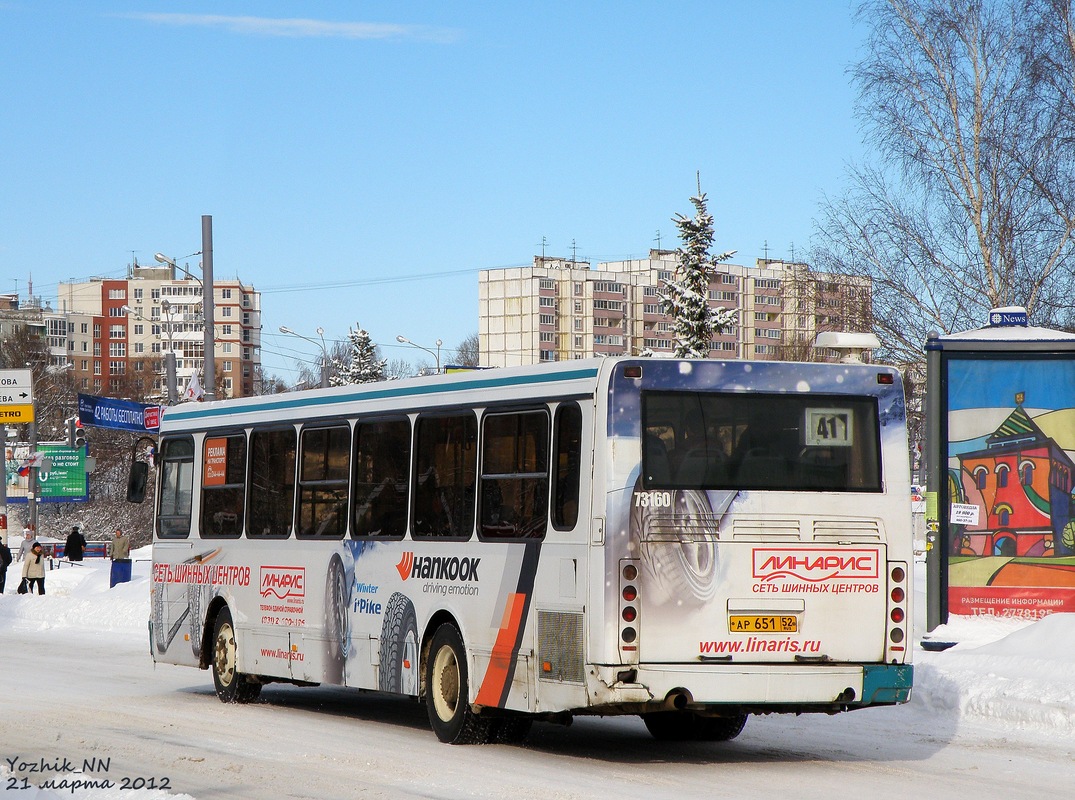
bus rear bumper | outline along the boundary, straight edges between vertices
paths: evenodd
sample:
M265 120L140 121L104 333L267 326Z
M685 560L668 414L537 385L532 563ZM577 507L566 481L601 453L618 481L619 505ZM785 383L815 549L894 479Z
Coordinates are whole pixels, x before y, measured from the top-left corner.
M900 704L909 701L913 679L913 665L863 665L827 664L706 665L702 670L697 665L649 664L631 670L629 683L622 667L593 666L591 675L597 685L589 688L593 706L607 705L625 707L643 703L651 709L656 706L699 709L709 706L732 704L762 711L768 706L774 711L812 711L833 712L871 706Z

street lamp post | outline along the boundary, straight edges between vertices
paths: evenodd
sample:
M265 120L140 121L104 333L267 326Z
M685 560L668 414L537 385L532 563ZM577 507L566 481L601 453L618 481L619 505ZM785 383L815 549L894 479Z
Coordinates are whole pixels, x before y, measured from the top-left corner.
M284 334L292 335L305 340L319 346L322 353L320 382L321 388L327 388L329 385L328 353L324 338L324 329L321 327L316 328L316 332L319 336L320 342L309 337L303 335L285 326L280 326L279 331Z
M199 282L202 288L203 302L204 342L203 367L203 390L207 401L215 400L215 356L214 289L213 266L212 223L212 215L203 215L201 219L202 245L201 256L202 280L199 279L174 261L161 253L156 253L154 257L157 261L177 269Z
M443 341L438 338L435 343L437 349L436 352L428 348L421 346L401 335L396 335L397 342L410 345L426 352L435 357L436 361L436 372L440 374L440 352Z

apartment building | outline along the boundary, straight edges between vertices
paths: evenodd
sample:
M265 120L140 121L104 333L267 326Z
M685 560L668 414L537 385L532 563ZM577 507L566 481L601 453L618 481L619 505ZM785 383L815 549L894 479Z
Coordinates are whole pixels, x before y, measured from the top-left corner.
M598 263L595 269L587 262L536 256L531 266L480 271L479 278L479 346L482 365L507 366L609 355L637 354L643 351L670 355L675 347L671 318L661 311L658 293L664 282L673 278L677 265L676 251L651 250L647 259ZM736 310L738 324L710 341L710 357L755 360L786 360L837 359L836 352L815 353L811 347L817 332L835 330L870 331L871 287L868 280L813 271L805 264L759 259L754 267L719 264L708 287L711 306Z
M86 281L59 284L57 311L44 315L50 350L62 350L72 367L76 388L87 393L108 395L135 380L154 393L166 395L163 353L174 351L180 393L192 374L202 375L205 355L201 281L191 277L177 277L175 266L142 266L135 262L124 279L92 278ZM215 390L217 399L249 396L255 394L255 380L260 369L261 337L260 293L240 280L215 278L213 287Z

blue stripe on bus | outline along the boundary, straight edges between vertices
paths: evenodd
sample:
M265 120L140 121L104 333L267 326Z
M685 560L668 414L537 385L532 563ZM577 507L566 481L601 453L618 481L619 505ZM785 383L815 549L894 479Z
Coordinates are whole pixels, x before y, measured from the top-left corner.
M168 420L185 421L241 413L252 413L319 406L328 406L364 400L414 396L474 389L536 384L595 377L598 373L597 368L588 368L530 375L496 378L481 378L454 383L421 385L402 389L381 389L361 391L334 397L310 397L291 399L237 407L233 403L226 406L193 408L188 405L181 407L169 407L165 413Z

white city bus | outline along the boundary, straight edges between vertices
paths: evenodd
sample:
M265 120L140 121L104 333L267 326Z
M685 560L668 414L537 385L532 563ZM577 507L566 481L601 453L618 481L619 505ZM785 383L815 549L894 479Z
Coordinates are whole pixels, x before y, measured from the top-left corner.
M216 692L226 703L251 701L264 683L333 684L409 695L424 700L436 736L449 744L521 740L535 719L565 722L576 714L637 714L656 738L726 740L738 735L749 713L834 712L906 702L911 688L910 612L912 548L904 397L898 372L878 365L612 358L474 372L173 407L163 416L158 453L150 638L154 660L212 669Z

